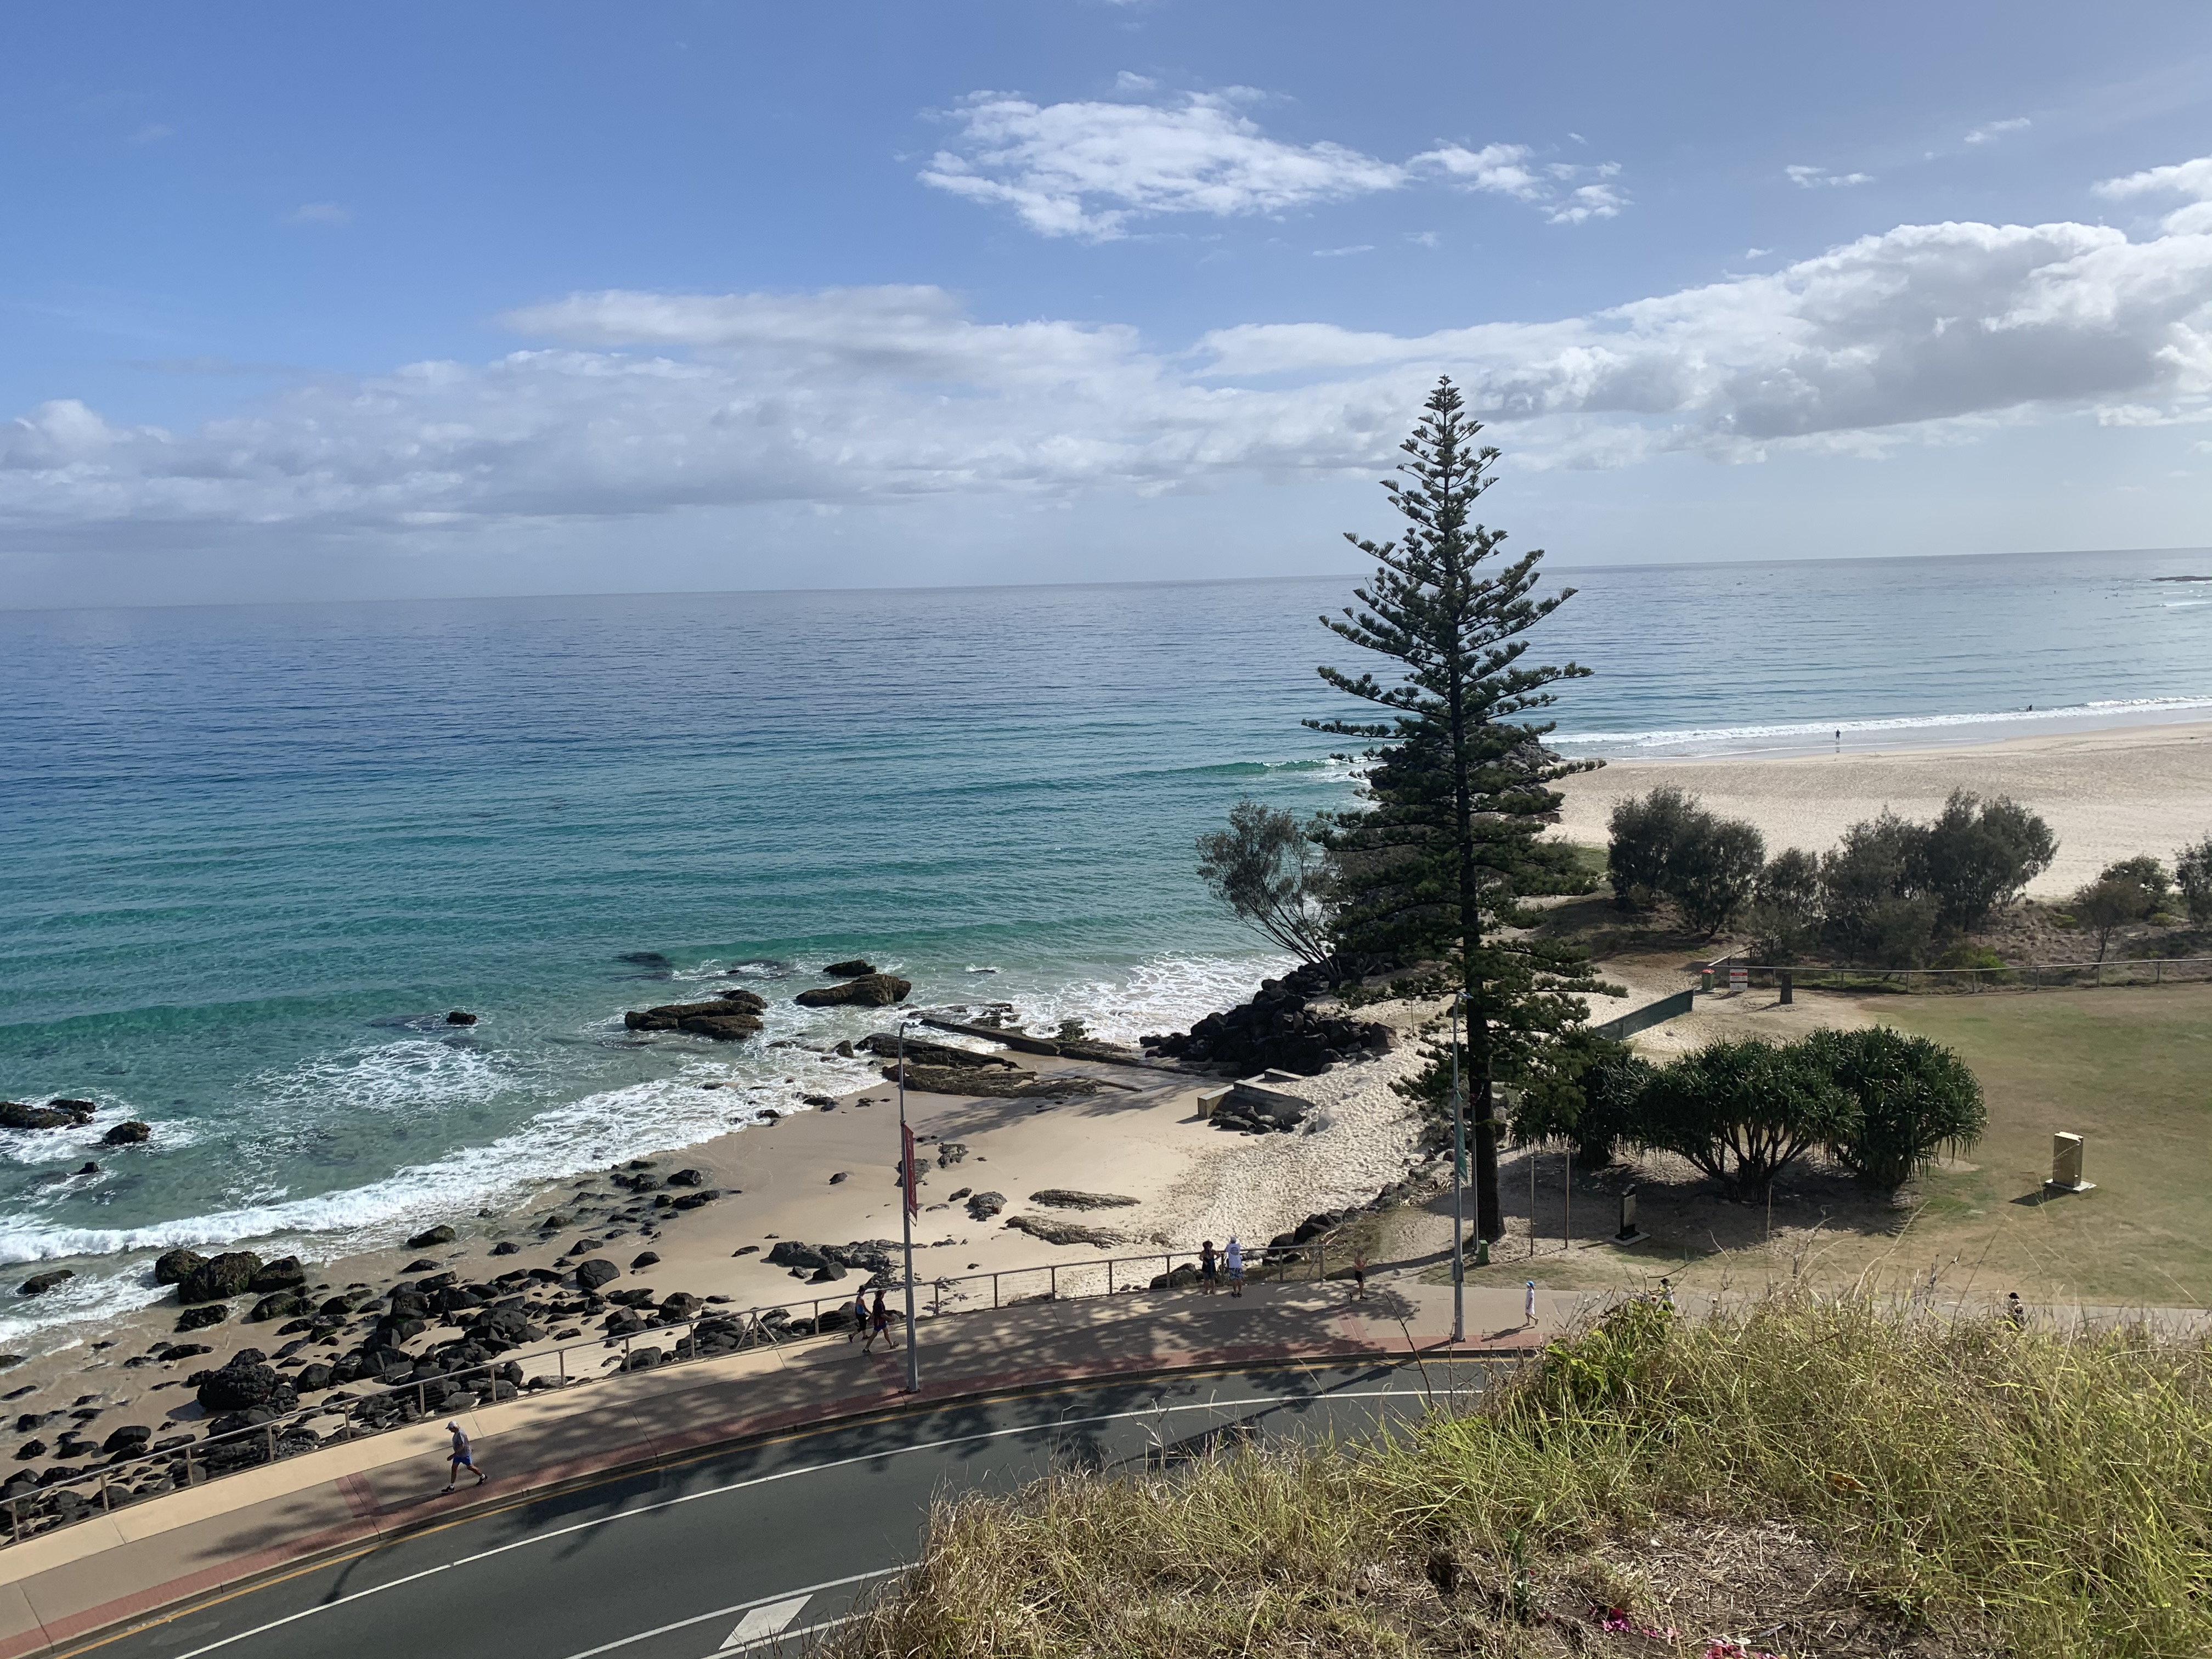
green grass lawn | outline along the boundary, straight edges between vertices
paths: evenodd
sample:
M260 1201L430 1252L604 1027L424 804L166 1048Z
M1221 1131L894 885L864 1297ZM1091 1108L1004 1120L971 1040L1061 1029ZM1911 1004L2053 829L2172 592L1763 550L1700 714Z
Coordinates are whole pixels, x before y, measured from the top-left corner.
M1976 1170L1936 1172L1922 1184L1927 1208L1908 1231L1923 1247L1981 1263L1980 1287L1999 1293L2015 1287L2032 1300L2212 1304L2212 985L1881 1000L1874 1011L1881 1022L1954 1047L1983 1082L1990 1121L1982 1144L1964 1157ZM2044 1200L2052 1133L2062 1130L2085 1135L2090 1194Z

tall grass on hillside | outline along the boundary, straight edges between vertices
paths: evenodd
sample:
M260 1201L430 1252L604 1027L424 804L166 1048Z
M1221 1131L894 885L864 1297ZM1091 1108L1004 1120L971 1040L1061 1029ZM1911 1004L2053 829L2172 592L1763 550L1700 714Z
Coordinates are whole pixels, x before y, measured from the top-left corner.
M921 1560L883 1601L831 1644L840 1659L1014 1659L1059 1656L1701 1653L1723 1637L1773 1654L2203 1656L2212 1648L2212 1381L2203 1343L2164 1343L2138 1329L2081 1335L1908 1316L1870 1302L1787 1296L1702 1323L1632 1303L1473 1407L1438 1411L1419 1427L1368 1443L1237 1452L1170 1474L1059 1475L1011 1497L967 1497L939 1506ZM1627 1633L1601 1627L1606 1607L1625 1610Z

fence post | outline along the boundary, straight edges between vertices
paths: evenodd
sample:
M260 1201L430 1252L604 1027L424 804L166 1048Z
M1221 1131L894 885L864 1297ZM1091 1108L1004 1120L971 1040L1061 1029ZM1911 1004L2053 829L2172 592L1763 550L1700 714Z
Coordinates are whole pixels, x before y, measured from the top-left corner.
M272 1464L276 1459L276 1434L275 1423L273 1421L264 1426L268 1461Z
M1108 1284L1108 1291L1109 1297L1115 1291L1114 1260L1109 1257L1106 1262Z
M994 1310L1000 1307L1000 1275L996 1271L991 1274L994 1298L993 1306Z
M567 1348L563 1346L556 1351L556 1359L558 1363L558 1371L561 1383L564 1388L567 1382L566 1356Z
M15 1542L22 1542L21 1520L19 1498L12 1498L8 1501L11 1528Z
M104 1513L111 1511L112 1508L108 1488L108 1473L104 1468L100 1473L99 1485L99 1493L101 1508Z
M1048 1267L1048 1299L1057 1302L1057 1268L1055 1263Z

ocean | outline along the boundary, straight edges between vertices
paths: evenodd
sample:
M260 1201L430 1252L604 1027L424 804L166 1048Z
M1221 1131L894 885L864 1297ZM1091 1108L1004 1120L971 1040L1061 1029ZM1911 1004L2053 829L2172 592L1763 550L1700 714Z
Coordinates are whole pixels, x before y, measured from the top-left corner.
M1300 720L1348 712L1312 668L1362 665L1316 618L1351 601L1349 578L1224 583L0 612L8 685L0 741L0 1098L87 1097L100 1112L82 1130L0 1133L0 1264L57 1261L79 1271L60 1291L0 1304L0 1346L37 1347L64 1325L152 1300L148 1263L161 1248L249 1242L323 1258L521 1199L533 1184L690 1143L873 1074L812 1048L881 1027L881 1015L801 1011L788 1000L827 962L858 954L915 981L916 1002L1009 1001L1033 1023L1079 1016L1110 1037L1170 1028L1246 994L1280 958L1211 905L1194 871L1193 840L1245 794L1304 812L1349 799L1350 771ZM1581 592L1534 635L1538 653L1597 671L1561 689L1558 743L1573 754L1692 754L1941 741L2194 716L2212 708L2212 553L1633 567L1556 573ZM765 1037L740 1046L627 1032L621 1014L732 980L770 999ZM148 1147L102 1151L100 1133L132 1116L155 1126Z

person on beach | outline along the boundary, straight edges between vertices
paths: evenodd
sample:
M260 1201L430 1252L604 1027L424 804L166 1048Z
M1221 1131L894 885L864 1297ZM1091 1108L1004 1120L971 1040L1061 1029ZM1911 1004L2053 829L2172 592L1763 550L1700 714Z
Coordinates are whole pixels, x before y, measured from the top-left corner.
M1218 1265L1212 1240L1208 1239L1202 1242L1199 1270L1201 1293L1213 1295L1218 1288Z
M1536 1322L1535 1297L1536 1288L1534 1279L1525 1280L1524 1317L1524 1328L1533 1327Z
M1366 1298L1367 1291L1366 1285L1367 1267L1366 1259L1363 1251L1355 1255L1352 1272L1353 1284L1352 1300L1363 1300Z
M1224 1253L1224 1263L1231 1296L1241 1297L1243 1292L1244 1267L1242 1248L1237 1238L1232 1235L1227 1242Z
M868 1316L869 1331L862 1349L865 1353L871 1352L877 1339L883 1339L887 1349L892 1346L888 1336L888 1316L883 1289L879 1288L874 1293L873 1304Z
M451 1437L451 1448L448 1459L452 1477L442 1492L448 1494L456 1491L459 1472L465 1468L474 1474L478 1486L483 1485L488 1476L473 1464L471 1444L458 1421L449 1421L447 1426Z
M2027 1323L2027 1312L2018 1292L2014 1291L2008 1293L2005 1317L2014 1330L2024 1330Z
M852 1309L853 1322L847 1339L848 1343L865 1334L869 1324L870 1312L868 1304L866 1288L864 1285L856 1290Z

